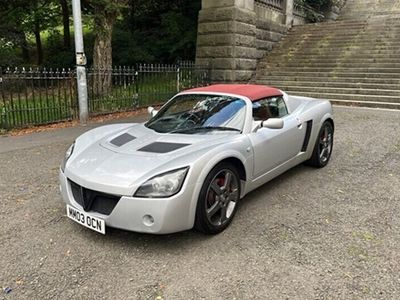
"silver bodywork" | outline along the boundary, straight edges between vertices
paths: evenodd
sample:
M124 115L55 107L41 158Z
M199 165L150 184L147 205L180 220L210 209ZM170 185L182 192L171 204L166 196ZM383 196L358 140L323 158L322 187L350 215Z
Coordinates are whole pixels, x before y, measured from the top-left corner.
M83 209L74 198L71 191L70 180L88 189L114 195L120 195L121 198L109 216L93 212L87 212L96 217L103 218L108 226L139 232L163 234L191 229L194 223L197 202L199 193L205 178L212 168L221 161L228 159L243 168L241 183L241 197L294 166L308 160L311 156L321 125L328 119L333 119L330 101L283 95L289 114L283 118L284 124L283 129L271 129L259 126L261 122L255 122L252 117L252 102L244 97L239 97L246 101L246 117L243 133L214 131L204 134L182 134L158 133L140 124L119 124L103 126L87 132L76 139L75 148L65 167L65 171L60 171L59 176L62 196L66 203L78 209ZM183 167L190 167L180 192L172 197L164 198L144 198L134 197L135 191L145 182L154 176ZM153 142L166 142L191 144L189 146L166 153L139 152L138 149ZM109 142L124 133L128 133L137 138L119 148ZM306 123L312 119L312 126L306 151L302 151L306 133ZM154 219L154 223L150 225L144 221L144 215L151 215Z

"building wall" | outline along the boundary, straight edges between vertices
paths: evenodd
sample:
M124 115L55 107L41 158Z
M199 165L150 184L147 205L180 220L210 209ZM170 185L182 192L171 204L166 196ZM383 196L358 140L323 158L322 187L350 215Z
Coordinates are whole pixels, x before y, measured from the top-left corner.
M299 24L304 24L306 20L303 13L294 5L293 0L202 0L202 9L199 14L198 35L197 41L196 64L211 68L211 80L222 82L245 82L250 80L255 73L258 59L262 58L286 33L291 26Z

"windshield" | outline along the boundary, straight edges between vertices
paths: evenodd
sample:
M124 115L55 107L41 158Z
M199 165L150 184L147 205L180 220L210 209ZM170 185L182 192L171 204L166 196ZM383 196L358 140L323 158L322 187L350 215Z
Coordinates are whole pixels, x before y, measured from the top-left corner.
M246 104L243 99L228 96L191 94L177 96L168 103L150 120L145 125L147 127L161 133L183 133L187 134L198 133L202 133L210 131L232 131L241 132L244 125Z

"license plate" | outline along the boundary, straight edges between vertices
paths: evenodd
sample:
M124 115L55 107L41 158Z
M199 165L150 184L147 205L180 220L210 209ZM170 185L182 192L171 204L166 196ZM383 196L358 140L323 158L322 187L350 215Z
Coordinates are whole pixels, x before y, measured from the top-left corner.
M67 217L84 226L95 231L100 233L105 234L105 221L102 219L89 215L86 213L76 209L73 207L69 205L67 205Z

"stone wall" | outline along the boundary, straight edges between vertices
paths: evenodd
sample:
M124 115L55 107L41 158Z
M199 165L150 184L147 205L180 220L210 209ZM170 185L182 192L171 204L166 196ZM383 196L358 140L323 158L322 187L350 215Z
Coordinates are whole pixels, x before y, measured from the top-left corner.
M293 0L202 0L202 9L199 14L196 61L197 65L208 66L211 70L211 81L228 82L247 82L252 78L256 71L257 60L263 57L285 34L288 29L295 24L305 23L305 17L294 8Z
M286 33L288 28L286 25L286 20L287 18L284 12L284 7L283 9L284 2L283 0L277 1L266 1L261 0L254 2L254 6L256 14L256 37L257 59L264 57L272 48Z
M257 64L256 33L256 15L253 1L233 0L202 0L202 9L199 14L196 62L197 64L210 67L212 71L211 76L213 81L245 81L252 76Z

